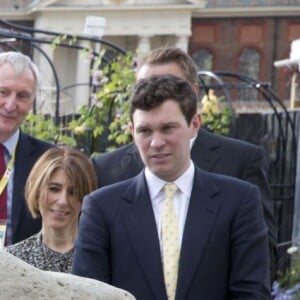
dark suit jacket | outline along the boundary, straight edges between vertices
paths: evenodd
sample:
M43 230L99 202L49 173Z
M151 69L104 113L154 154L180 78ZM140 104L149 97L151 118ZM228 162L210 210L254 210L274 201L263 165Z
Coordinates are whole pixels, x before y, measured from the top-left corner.
M264 217L268 230L270 249L270 255L272 271L272 275L275 275L277 235L277 231L274 216L274 211L270 188L267 180L265 156L263 148L243 141L213 134L201 128L191 150L191 155L192 159L196 165L205 170L231 176L253 183L259 187L262 197L262 202ZM97 173L99 187L103 186L129 178L138 174L144 166L137 149L134 144L129 144L111 152L96 156L92 160Z
M195 177L183 235L180 258L176 300L190 300L207 299L211 300L234 299L270 299L269 288L269 271L267 231L263 218L258 187L234 178L206 172L196 168ZM85 198L79 226L79 234L75 246L72 273L100 280L129 291L139 300L167 300L164 283L159 241L152 206L143 171L135 177L97 190Z
M37 139L21 132L20 135L16 150L16 154L14 170L12 208L12 243L18 242L38 232L41 228L41 220L32 218L27 207L24 195L24 189L28 174L36 161L44 152L55 145Z

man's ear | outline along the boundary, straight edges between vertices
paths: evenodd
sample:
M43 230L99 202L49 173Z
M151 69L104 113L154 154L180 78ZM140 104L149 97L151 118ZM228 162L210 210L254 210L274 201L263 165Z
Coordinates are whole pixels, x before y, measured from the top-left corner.
M193 130L192 131L193 137L197 135L199 130L201 126L201 117L199 113L195 114L191 122L191 126Z
M200 125L199 130L201 126L202 125L202 121L201 114L197 113Z
M133 138L134 138L134 127L132 122L131 121L128 125L129 130Z

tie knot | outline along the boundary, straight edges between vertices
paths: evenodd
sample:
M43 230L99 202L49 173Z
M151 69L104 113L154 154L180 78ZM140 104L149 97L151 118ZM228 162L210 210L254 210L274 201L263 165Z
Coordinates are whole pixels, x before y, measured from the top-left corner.
M173 197L175 194L177 190L177 185L174 183L166 183L164 187L165 197L168 198L173 198Z

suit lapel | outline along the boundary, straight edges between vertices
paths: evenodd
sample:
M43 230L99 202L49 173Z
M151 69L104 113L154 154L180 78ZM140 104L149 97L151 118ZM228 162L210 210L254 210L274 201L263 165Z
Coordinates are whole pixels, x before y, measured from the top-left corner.
M22 213L26 213L26 209L24 209L25 204L24 197L24 188L28 173L30 169L33 164L33 159L31 154L33 149L31 144L28 139L27 136L20 132L20 135L16 150L16 155L13 184L13 188L12 211L12 232L14 236L18 223L19 217Z
M212 171L217 162L220 158L221 153L220 152L220 147L219 140L214 138L215 137L204 129L200 129L197 136L191 151L191 157L194 162L196 166L208 171Z
M218 188L203 175L203 172L196 168L194 183L187 215L181 249L179 270L176 299L185 299L188 290L194 276L194 274L199 267L201 268L201 262L209 236L214 224L218 212L221 204L212 196L218 193Z
M162 299L166 298L166 294L165 290L161 260L161 256L158 235L152 206L143 171L135 179L134 183L128 189L125 195L126 200L132 202L132 207L124 216L124 221L133 249L135 255L139 264L144 272L145 277L154 294L154 299ZM165 297L161 298L163 294Z

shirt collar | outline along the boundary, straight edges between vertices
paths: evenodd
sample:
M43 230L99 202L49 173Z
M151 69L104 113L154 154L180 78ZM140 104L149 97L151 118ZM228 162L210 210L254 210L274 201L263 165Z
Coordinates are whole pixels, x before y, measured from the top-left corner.
M10 155L11 157L16 146L19 139L20 134L20 130L18 130L4 142L2 143L5 147L9 153Z
M190 198L191 193L193 184L195 169L194 163L190 160L190 165L188 169L178 178L174 181L174 182L182 193L187 197ZM152 173L148 167L146 167L145 170L145 176L150 196L150 199L154 199L162 189L166 182L158 177L154 174Z
M197 134L196 136L190 139L190 148L191 150L197 137Z

